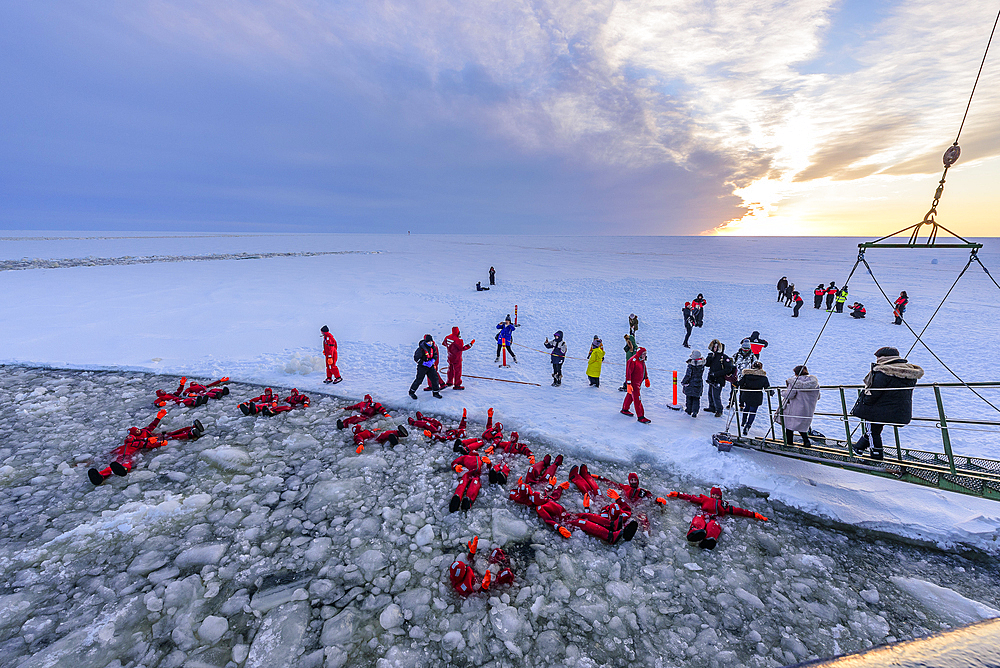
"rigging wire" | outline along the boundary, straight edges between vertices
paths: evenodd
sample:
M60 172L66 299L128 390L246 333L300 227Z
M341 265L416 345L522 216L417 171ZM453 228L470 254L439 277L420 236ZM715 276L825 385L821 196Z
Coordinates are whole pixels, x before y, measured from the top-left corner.
M906 353L907 358L916 346L919 339L923 335L942 307L959 281L971 265L975 257L975 253L973 253L966 265L960 273L939 304L930 318L924 326L914 342Z
M1000 11L998 11L984 54L971 92L970 97L955 140L954 145L958 145L959 139L969 112L974 94L984 67L988 52L998 24L1000 21Z

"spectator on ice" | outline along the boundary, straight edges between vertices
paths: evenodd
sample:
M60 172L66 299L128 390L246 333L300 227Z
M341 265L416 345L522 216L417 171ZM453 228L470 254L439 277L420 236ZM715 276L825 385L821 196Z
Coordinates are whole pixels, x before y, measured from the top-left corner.
M901 291L900 295L894 303L894 315L895 319L893 324L897 325L901 325L903 321L902 317L908 304L908 297L906 291Z
M785 298L785 291L788 285L788 280L786 276L782 276L777 283L777 290L778 296L777 301L780 302Z
M625 334L623 337L625 341L624 347L626 366L629 359L637 352L638 348L636 344L634 336L631 334ZM619 390L623 392L627 390L628 377L626 372L625 380Z
M499 323L496 327L499 331L496 337L497 345L496 358L495 362L499 362L502 350L505 346L508 353L516 364L516 357L511 349L512 337L515 328L512 322L509 313L504 322Z
M721 392L726 382L726 378L736 370L730 357L724 353L725 345L717 339L713 339L709 346L709 353L705 360L705 364L708 371L707 377L709 401L708 412L714 413L716 417L721 417L724 409L721 399Z
M837 293L835 299L835 313L843 313L844 306L846 301L848 297L848 286L844 285Z
M495 269L492 265L489 270L489 283L491 286L495 285Z
M866 317L866 311L864 305L859 302L853 302L855 303L847 308L852 311L850 316L855 319L862 319Z
M755 356L759 359L761 351L768 346L768 342L760 337L759 331L755 330L751 334L749 338L751 349Z
M799 311L803 303L803 301L798 291L793 291L792 295L792 299L794 303L793 317L798 317Z
M477 282L476 286L476 290L479 291L489 291L489 287L482 287L481 282Z
M633 312L629 317L629 324L630 334L635 335L637 331L639 324L639 319Z
M552 376L553 380L552 386L560 387L562 376L562 367L567 351L567 345L563 338L563 332L560 330L555 332L551 343L547 337L544 343L545 348L551 349L550 358L553 370Z
M627 362L626 371L628 379L627 386L627 393L620 413L630 416L634 415L629 409L634 402L637 419L640 423L648 424L652 421L645 417L640 395L642 385L649 387L649 382L646 370L646 352L645 348L640 347L636 354Z
M686 302L682 312L683 320L686 332L684 340L682 344L685 348L690 348L689 342L689 338L691 334L694 322L693 310L690 302Z
M861 437L854 445L855 453L862 454L870 445L872 449L871 456L878 460L883 459L882 431L885 425L903 426L909 424L912 419L912 388L924 374L924 370L901 357L898 350L892 347L882 347L875 352L876 360L864 381L865 388L850 414L868 422L868 434Z
M448 353L448 362L447 381L445 385L452 386L454 390L464 390L461 377L462 373L463 352L470 349L475 342L475 338L466 345L461 337L459 328L454 326L450 334L443 341Z
M814 290L814 309L818 310L821 308L824 297L826 293L826 289L824 284L820 283Z
M323 335L323 352L325 357L327 377L323 383L339 383L343 380L337 366L337 343L329 329L325 324L320 330Z
M750 368L744 370L738 382L739 394L739 408L741 415L740 424L743 436L747 435L755 419L757 411L763 401L763 395L769 386L769 382L761 362L755 361Z
M686 398L685 412L692 417L697 417L700 407L700 398L704 389L704 383L703 379L705 368L705 362L699 350L693 348L687 360L687 368L681 384L683 393Z
M591 386L600 387L600 378L603 360L605 353L601 339L595 334L588 356L588 363L586 372Z
M437 348L431 335L427 333L414 352L413 358L417 365L416 376L409 390L409 396L413 399L417 399L416 390L425 377L429 378L434 397L443 398L440 392L440 379L436 369L436 362Z
M699 293L696 298L692 301L692 305L694 312L695 321L694 326L700 328L703 326L704 314L704 308L707 302L702 293Z
M827 289L826 294L826 310L830 312L833 308L833 303L836 296L839 290L836 286L835 282L831 281Z
M781 414L781 419L784 432L784 441L788 444L792 444L796 430L800 433L804 446L810 446L808 434L820 395L818 378L810 374L806 366L800 365L793 368L794 375L786 380L786 388L782 397Z
M786 307L792 307L793 296L795 292L795 287L794 283L789 283L785 291L785 298L784 302Z
M741 342L740 348L732 359L735 371L729 378L731 382L731 391L729 403L731 406L736 404L736 396L737 384L741 376L743 371L751 368L756 359L751 349L751 344L749 338L745 338Z

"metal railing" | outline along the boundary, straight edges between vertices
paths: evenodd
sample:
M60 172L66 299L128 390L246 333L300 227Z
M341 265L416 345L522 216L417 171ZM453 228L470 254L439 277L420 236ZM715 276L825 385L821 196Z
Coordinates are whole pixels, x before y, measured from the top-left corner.
M947 416L942 390L977 388L1000 390L1000 382L978 382L974 383L927 383L908 388L868 388L874 391L912 391L915 396L928 390L934 394L931 408L936 415L915 415L901 440L900 425L885 424L892 427L892 436L884 431L883 460L874 459L867 453L859 455L853 449L859 432L867 435L868 423L850 415L848 397L861 394L865 385L820 385L819 390L834 391L834 398L839 399L839 411L815 411L812 418L842 423L843 436L811 435L809 445L786 440L784 388L772 387L777 399L777 407L770 392L766 392L769 426L763 436L743 436L737 419L736 435L730 435L734 445L794 458L1000 501L1000 458L954 453L953 433L976 432L978 441L985 441L989 454L1000 457L1000 420ZM924 437L930 428L939 433L934 437L921 440L940 443L940 450L903 445L907 435L922 429Z

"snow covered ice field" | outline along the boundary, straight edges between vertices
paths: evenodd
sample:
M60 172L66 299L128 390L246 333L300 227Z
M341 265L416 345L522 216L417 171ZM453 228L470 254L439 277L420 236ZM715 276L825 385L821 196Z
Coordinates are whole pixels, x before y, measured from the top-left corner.
M3 391L0 450L4 588L0 600L0 651L5 665L363 665L367 664L544 665L776 665L853 650L1000 613L995 564L976 556L997 554L1000 504L752 453L716 453L709 440L723 421L668 412L670 368L684 372L680 306L700 291L708 298L705 327L691 337L699 350L717 336L732 348L755 328L771 343L762 358L774 384L805 356L824 318L807 304L798 320L774 301L773 283L785 274L807 293L820 281L842 283L856 255L856 241L840 239L614 239L293 235L59 239L35 234L0 245L0 289L0 331ZM680 501L650 512L651 534L612 548L578 533L567 542L490 487L469 513L448 514L446 504L456 482L450 449L411 435L392 451L371 445L361 457L333 426L342 405L367 393L388 405L397 424L416 408L456 422L464 406L479 421L489 405L540 454L557 451L620 479L635 467L649 489L700 492L720 482L733 502L773 518L767 524L729 517L715 552L690 548L682 538L694 507ZM199 409L171 409L165 427L180 427L201 415L207 437L142 455L133 474L93 489L84 472L120 442L126 428L152 419L152 391L177 382L164 374L234 378L234 395ZM965 380L994 380L980 353L996 346L997 289L973 268L928 332L927 341ZM824 384L860 381L879 345L910 348L906 330L893 325L870 280L854 278L850 296L868 305L868 321L835 316L808 366ZM454 323L478 343L466 354L465 373L541 383L541 387L468 379L466 392L445 391L445 400L407 398L413 346L426 331L440 341ZM923 324L968 258L955 253L871 251L868 258L887 291L908 290L912 322ZM495 324L517 304L521 325L513 341L535 348L557 328L566 332L570 356L583 357L595 333L609 351L600 389L588 388L581 360L567 360L562 388L551 388L547 356L515 346L519 364L501 371L493 364ZM516 585L464 603L451 594L444 571L466 540L478 533L483 547L497 542L512 548ZM620 416L621 338L629 312L637 312L653 385L643 396L652 425ZM313 394L310 409L274 418L245 418L236 409L237 400L258 394L260 382ZM343 385L324 387L318 327L327 323L339 341ZM996 434L956 434L955 451L1000 457ZM985 414L967 395L946 392L949 414ZM910 358L927 369L927 381L952 379L919 349ZM479 294L472 289L496 265L499 286ZM1000 258L989 242L980 257L996 271ZM900 433L915 440L937 438L910 426ZM897 541L893 536L937 545L938 550Z

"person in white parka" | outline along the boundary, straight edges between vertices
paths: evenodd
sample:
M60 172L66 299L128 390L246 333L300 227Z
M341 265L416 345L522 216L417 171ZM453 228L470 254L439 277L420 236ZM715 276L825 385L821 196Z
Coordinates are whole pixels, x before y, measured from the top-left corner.
M808 434L820 395L819 382L817 377L810 375L806 366L800 365L793 368L794 376L786 380L786 390L782 393L781 418L784 429L784 442L791 444L796 431L800 433L804 446L809 446L810 442Z

